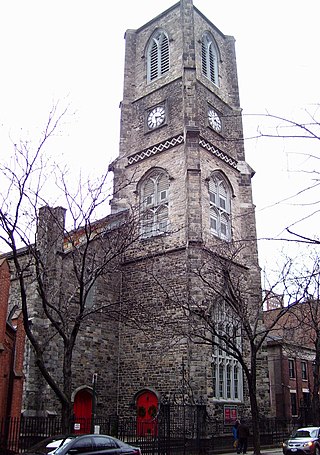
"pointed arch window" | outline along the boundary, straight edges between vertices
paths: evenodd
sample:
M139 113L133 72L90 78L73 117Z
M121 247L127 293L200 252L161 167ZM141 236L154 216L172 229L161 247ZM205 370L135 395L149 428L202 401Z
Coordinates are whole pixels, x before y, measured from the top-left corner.
M205 33L202 38L202 73L213 83L218 86L218 50L214 40L209 33Z
M167 35L163 30L158 30L151 38L147 50L147 81L150 82L160 77L164 74L169 71L170 62L169 61L169 40Z
M236 318L232 314L225 302L220 301L214 309L212 314L213 320L218 328L217 334L213 335L212 358L212 387L215 400L229 401L242 400L243 394L242 371L241 367L238 361L233 357L231 352L236 348L240 350L242 349L241 337ZM235 333L236 337L229 343L230 335Z
M213 234L227 241L231 240L231 223L230 219L231 211L231 193L230 188L223 176L219 172L213 174L209 182L210 217L210 229Z
M141 209L141 228L143 237L150 237L166 233L168 230L168 201L169 179L167 173L161 170L157 170L153 172L142 182L140 195Z

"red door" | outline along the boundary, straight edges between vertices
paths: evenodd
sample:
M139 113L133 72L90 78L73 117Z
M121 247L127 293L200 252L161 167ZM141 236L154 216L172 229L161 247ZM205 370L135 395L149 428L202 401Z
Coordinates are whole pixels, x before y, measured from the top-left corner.
M83 434L84 433L90 433L91 428L92 406L92 394L87 390L83 389L78 392L75 397L74 403L74 407L75 423L79 425L80 423L80 429L76 429L75 432Z
M158 398L152 391L146 391L140 395L137 400L137 436L146 436L148 435L153 436L157 435L157 426L158 402Z

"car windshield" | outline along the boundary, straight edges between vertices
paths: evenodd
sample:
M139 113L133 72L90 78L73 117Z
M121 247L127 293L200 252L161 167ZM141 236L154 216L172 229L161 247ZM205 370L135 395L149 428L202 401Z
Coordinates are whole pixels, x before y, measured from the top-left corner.
M61 451L62 453L63 446L59 447L55 450L54 451L49 453L48 455L58 455Z
M73 439L72 437L66 437L68 438L58 439L60 440L55 440L47 445L46 446L46 452L49 454L47 455L52 455L58 453L59 448L61 448L67 443Z
M317 436L317 429L308 430L304 429L305 430L297 430L294 435L293 437L296 438L316 438Z
M49 455L57 455L62 451L63 447L64 446L62 446L58 448L48 454Z

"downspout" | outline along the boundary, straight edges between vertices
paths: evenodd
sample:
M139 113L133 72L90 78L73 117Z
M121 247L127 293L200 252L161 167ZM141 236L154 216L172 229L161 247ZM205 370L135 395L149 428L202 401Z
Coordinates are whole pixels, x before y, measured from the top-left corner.
M11 417L11 414L13 402L12 403L13 397L13 386L15 373L14 370L15 360L16 340L16 330L14 329L15 331L14 336L13 349L11 353L10 364L9 377L7 393L6 415L6 417Z

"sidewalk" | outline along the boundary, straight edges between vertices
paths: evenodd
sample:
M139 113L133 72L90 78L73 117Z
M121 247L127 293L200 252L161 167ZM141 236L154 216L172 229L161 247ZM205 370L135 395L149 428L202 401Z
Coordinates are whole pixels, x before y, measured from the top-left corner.
M283 455L282 447L274 447L270 448L264 447L262 448L261 449L261 455ZM236 452L223 452L225 453L217 454L215 455L236 455ZM247 455L253 455L254 453L252 448L249 448L247 451Z

